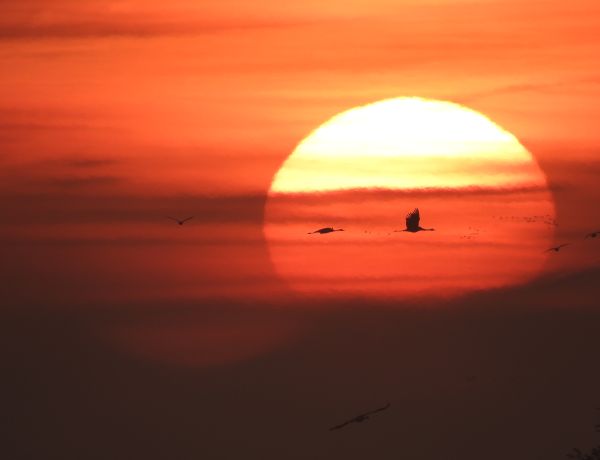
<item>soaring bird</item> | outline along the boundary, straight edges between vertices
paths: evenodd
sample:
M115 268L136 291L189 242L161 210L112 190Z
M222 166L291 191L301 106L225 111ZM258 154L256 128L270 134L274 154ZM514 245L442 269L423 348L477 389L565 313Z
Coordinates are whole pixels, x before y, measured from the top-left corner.
M186 218L182 220L177 219L169 216L167 216L167 218L172 220L176 222L181 226L182 225L186 222L194 218L194 216L191 216Z
M591 238L595 238L600 235L600 231L597 231L589 233L585 236L586 239Z
M406 217L406 228L400 231L415 233L421 231L434 231L434 228L423 228L419 226L420 216L419 209L415 208L412 212L408 213Z
M334 426L329 429L330 431L340 429L351 423L360 423L369 419L371 415L389 408L391 404L387 403L386 405L380 408L361 414L349 420L348 420L341 424Z
M314 231L312 232L308 232L308 234L313 234L315 233L324 234L339 231L344 231L344 229L335 229L332 227L326 227Z
M562 248L569 245L569 243L564 243L566 244L557 245L559 246L552 247L544 251L544 252L548 252L553 251L558 253L560 250Z

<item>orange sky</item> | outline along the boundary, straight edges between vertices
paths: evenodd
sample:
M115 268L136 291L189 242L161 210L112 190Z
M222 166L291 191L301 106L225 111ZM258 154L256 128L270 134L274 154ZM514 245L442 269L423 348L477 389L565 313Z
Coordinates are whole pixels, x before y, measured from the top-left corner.
M557 458L572 445L592 445L578 427L593 426L587 407L597 407L600 376L597 370L600 239L583 240L585 233L600 229L600 66L600 3L596 0L307 0L296 2L229 0L0 0L0 358L5 368L0 404L9 415L15 458L114 459L259 458L263 459L458 458ZM288 270L305 285L323 285L327 275L308 278L295 259L317 254L346 270L383 260L391 266L403 263L404 240L377 261L355 252L357 238L379 251L389 251L387 231L403 227L405 212L420 205L425 226L437 227L431 236L444 248L443 265L434 260L438 248L423 244L431 269L460 286L462 265L452 263L463 247L474 248L500 227L527 233L533 224L526 218L538 207L529 190L475 190L465 198L456 190L414 190L400 197L390 224L373 224L388 213L386 191L371 190L376 205L337 194L342 205L286 209L277 219L298 230L300 244L279 252L284 265L274 266L263 229L267 193L274 175L303 137L338 113L366 103L403 96L448 100L475 109L517 137L540 165L555 203L557 225L537 215L535 235L514 243L489 239L487 253L471 252L471 260L491 260L475 290L457 298L376 298L367 292L341 299L295 292L278 275ZM400 410L346 437L326 438L328 423L389 399ZM304 226L352 226L353 211L379 236L345 234L351 250L327 254ZM442 231L454 225L448 206L464 201L458 213L483 208L480 239L460 239L473 229L453 227L450 243ZM518 259L522 247L532 248L534 256L535 274ZM573 243L560 254L542 254L546 244ZM181 228L165 216L196 216ZM498 273L521 284L486 282ZM462 170L477 175L479 164L469 162ZM386 276L378 276L376 288L386 291ZM546 201L547 190L533 190Z
M16 168L7 175L18 182L33 169L42 175L38 161L77 158L116 160L120 164L94 168L95 176L123 178L122 190L129 192L150 189L164 193L263 193L278 165L304 135L334 114L358 104L394 96L413 95L454 100L479 110L532 146L539 157L563 161L566 155L542 148L570 146L568 158L589 157L597 141L594 126L598 108L588 102L598 96L600 77L595 71L599 42L595 34L600 16L596 2L514 2L431 2L329 2L325 9L316 2L305 2L295 8L273 6L268 2L219 2L219 6L194 2L142 2L94 2L38 2L29 0L9 5L2 19L4 35L0 59L5 70L0 78L3 163ZM67 168L48 175L82 175Z
M216 237L227 252L227 243L252 240L260 245L260 201L279 166L302 138L333 115L358 104L396 96L418 96L453 100L478 110L517 136L534 154L554 187L565 238L582 232L584 223L600 220L596 199L597 153L600 140L596 126L600 109L594 102L600 94L597 58L600 51L600 8L595 1L477 2L401 2L383 1L303 2L293 7L265 2L151 2L43 1L2 2L5 10L1 20L0 77L0 193L8 217L0 232L12 241L30 238L97 241L133 238L137 241L173 238L160 219L164 213L205 214L193 223L202 227L189 241L207 240L209 247ZM211 277L224 271L207 260ZM242 266L226 270L225 278L242 270ZM231 197L232 202L218 204L219 197ZM251 211L241 203L248 200L256 207Z

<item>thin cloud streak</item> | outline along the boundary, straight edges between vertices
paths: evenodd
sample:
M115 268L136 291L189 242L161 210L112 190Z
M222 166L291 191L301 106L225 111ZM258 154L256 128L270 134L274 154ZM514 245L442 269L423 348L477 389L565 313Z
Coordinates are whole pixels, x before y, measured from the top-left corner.
M105 187L112 186L123 182L123 177L103 175L105 176L97 175L94 176L80 177L65 177L50 179L45 181L41 181L41 185L45 185L50 188L54 187L64 189L77 189L101 186Z
M313 24L309 21L277 20L258 20L211 22L196 21L185 18L167 20L151 17L146 20L140 20L139 16L107 16L103 18L91 15L89 19L61 20L50 22L28 22L14 24L6 23L0 26L0 40L8 41L17 40L82 39L121 38L152 38L166 36L191 36L235 31L290 28Z
M449 188L444 187L407 189L353 189L334 191L298 193L280 193L272 194L272 198L284 202L288 200L294 200L303 199L309 202L313 201L317 202L326 199L332 199L342 202L351 202L358 199L362 200L367 199L392 200L401 197L409 196L412 197L445 197L450 196L455 197L502 196L534 194L546 191L547 187L536 186L498 187L474 186Z
M156 221L157 217L181 209L196 215L196 221L205 223L252 222L262 221L262 211L268 195L258 193L254 194L221 196L194 195L174 196L139 196L127 194L100 194L96 196L80 196L69 193L52 192L41 194L5 194L0 197L0 203L7 219L25 224L96 222L133 222L148 223ZM291 203L318 204L330 199L342 204L372 200L383 202L400 198L473 197L484 197L489 196L519 199L529 195L534 196L547 190L539 187L518 187L513 189L474 187L461 189L444 188L405 190L382 190L378 189L356 190L322 193L273 195L270 199L275 200L280 204ZM97 185L110 185L123 182L124 177L108 175L93 177L59 177L43 180L45 185L52 184L65 188L79 188ZM289 217L294 216L293 209ZM324 217L318 213L317 218Z
M4 209L6 219L23 224L78 223L94 223L127 222L150 223L162 220L163 216L181 210L196 216L194 222L214 223L241 222L257 222L262 220L262 209L265 199L265 195L202 196L138 196L126 195L84 196L62 193L52 194L8 195L0 196L0 204ZM80 180L74 178L72 182L67 179L62 179L73 187L86 185L86 178ZM114 181L118 179L109 176L99 181ZM94 182L94 178L89 179Z
M460 96L455 95L451 98L462 104L468 104L479 101L486 98L500 96L508 94L525 93L532 92L544 94L560 93L569 94L573 92L573 87L583 84L600 85L600 75L590 75L589 77L559 81L516 84L503 86Z

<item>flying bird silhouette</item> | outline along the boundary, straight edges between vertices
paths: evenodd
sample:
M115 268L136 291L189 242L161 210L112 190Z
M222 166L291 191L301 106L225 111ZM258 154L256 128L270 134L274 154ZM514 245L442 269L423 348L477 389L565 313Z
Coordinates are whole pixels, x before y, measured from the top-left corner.
M186 222L194 218L194 216L191 216L186 218L182 220L177 219L173 217L167 216L167 218L172 220L176 222L181 226L182 225Z
M357 416L338 425L334 426L329 429L330 431L340 429L352 423L360 423L369 419L371 415L381 411L385 410L390 407L391 403L387 403L386 405L380 408L361 414Z
M585 239L592 238L596 238L599 234L600 236L600 231L596 231L594 232L588 233L585 237Z
M419 226L420 220L420 216L419 209L415 208L412 212L408 213L406 217L406 228L400 231L404 232L408 232L415 233L421 231L434 231L434 228L423 228Z
M326 227L314 231L312 232L308 232L308 234L313 234L315 233L324 234L339 231L345 231L342 229L335 229L332 227Z
M557 245L559 246L552 247L544 251L544 252L548 252L553 251L558 253L560 250L562 248L569 245L569 243L564 243L566 244Z

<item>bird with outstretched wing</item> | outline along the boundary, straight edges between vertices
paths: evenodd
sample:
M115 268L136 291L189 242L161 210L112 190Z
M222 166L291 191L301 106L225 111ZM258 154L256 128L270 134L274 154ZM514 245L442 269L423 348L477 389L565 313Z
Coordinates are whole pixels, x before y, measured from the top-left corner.
M409 231L418 231L419 227L420 219L420 213L418 208L415 208L413 211L409 212L406 216L406 229Z
M385 410L389 408L391 404L389 402L384 406L379 408L359 415L340 424L332 427L329 429L330 431L340 429L352 423L359 423L368 420L370 416L381 411Z
M321 228L312 232L308 232L308 234L313 234L317 233L320 234L324 234L341 231L344 231L344 229L335 229L332 227L323 227L325 228Z
M557 253L563 248L569 245L569 243L565 243L557 246L546 249L544 252L552 252L552 251Z
M181 226L182 225L186 222L194 218L194 216L191 216L181 220L173 217L167 216L167 218L172 220L176 222Z
M403 230L397 230L394 232L405 232L416 233L422 231L434 231L434 228L423 228L419 225L420 223L420 213L418 208L414 208L413 211L409 212L406 216L406 228Z

